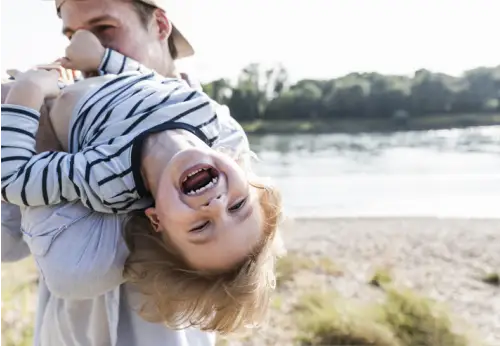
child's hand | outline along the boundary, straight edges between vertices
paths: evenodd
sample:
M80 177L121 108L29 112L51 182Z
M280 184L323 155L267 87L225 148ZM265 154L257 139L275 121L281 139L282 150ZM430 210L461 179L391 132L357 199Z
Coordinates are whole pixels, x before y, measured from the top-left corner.
M60 89L58 84L60 75L58 70L50 70L39 69L35 70L30 70L26 72L22 73L19 72L15 74L16 85L23 85L21 86L30 90L35 88L42 93L44 97L56 97L60 93Z
M58 70L30 70L24 73L22 73L16 70L12 70L8 73L16 79L5 101L6 103L23 106L39 110L43 103L45 98L55 97L59 95L60 89L58 84L60 76Z
M106 50L95 35L89 31L85 30L78 30L73 36L70 44L66 49L66 57L61 59L61 63L64 68L72 70L78 70L84 72L89 72L96 71L99 67Z

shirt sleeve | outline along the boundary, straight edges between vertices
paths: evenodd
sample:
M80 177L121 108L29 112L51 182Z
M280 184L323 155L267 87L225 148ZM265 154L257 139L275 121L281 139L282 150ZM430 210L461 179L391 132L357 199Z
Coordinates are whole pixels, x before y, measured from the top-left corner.
M157 72L147 67L139 62L112 49L106 48L104 56L98 69L98 71L101 75L112 74L119 74L125 72L137 71L143 74L153 73L159 76ZM188 86L197 91L203 92L202 87L200 82L192 77L192 76L185 73L180 73L182 80L186 82Z
M120 157L120 151L126 151L127 147L118 147L113 144L87 148L80 152L73 154L62 152L44 152L39 154L35 154L35 137L38 127L39 115L37 111L23 107L11 105L2 105L2 142L1 159L2 201L21 206L34 206L51 205L66 201L73 201L79 199L89 208L96 211L111 213L117 212L113 206L113 200L106 199L117 191L107 191L106 182L111 178L119 183L122 179L114 179L130 169L129 162ZM120 191L130 189L123 180Z
M137 61L122 54L110 48L106 48L105 53L102 60L98 70L101 75L112 74L119 74L125 72L139 71L142 74L146 74L154 72L156 75L156 72L148 68Z
M1 222L2 226L1 231L1 262L13 262L18 261L29 256L30 252L28 246L22 237L21 226L21 214L20 209L18 206L2 202L1 205Z

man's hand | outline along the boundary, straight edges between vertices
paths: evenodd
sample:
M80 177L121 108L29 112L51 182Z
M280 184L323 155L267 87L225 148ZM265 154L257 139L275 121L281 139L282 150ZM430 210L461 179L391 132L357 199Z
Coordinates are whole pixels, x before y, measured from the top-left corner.
M73 36L69 45L66 50L66 57L61 59L61 63L64 68L74 70L78 70L84 72L89 72L96 71L99 67L105 53L105 49L95 35L89 31L85 30L78 30Z

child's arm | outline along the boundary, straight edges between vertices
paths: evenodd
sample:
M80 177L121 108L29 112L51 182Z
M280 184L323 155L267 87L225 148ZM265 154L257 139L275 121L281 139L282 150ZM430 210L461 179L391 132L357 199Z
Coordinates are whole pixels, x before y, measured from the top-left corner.
M156 72L146 67L137 61L122 54L110 48L106 48L105 52L98 70L101 75L110 74L119 74L124 72L137 71L143 74L154 73L156 74Z
M113 206L112 199L106 199L106 185L101 183L105 177L123 173L125 169L119 160L113 160L113 164L105 165L101 164L95 167L97 162L109 160L110 153L115 153L117 149L109 145L99 146L99 151L92 147L75 154L50 151L36 154L35 149L36 142L35 137L38 129L40 113L36 109L40 107L44 97L44 93L36 83L27 83L23 82L16 83L5 100L8 104L2 105L2 146L1 157L2 201L23 206L35 206L56 204L63 201L70 201L81 199L89 208L103 212L113 212ZM120 179L123 185L123 190L130 189L130 182L128 186ZM117 193L108 191L108 198L110 193Z
M2 200L13 204L34 206L56 204L63 201L71 201L79 199L89 208L101 212L125 212L145 206L136 202L141 199L135 187L134 173L132 169L131 154L133 142L126 144L121 141L115 141L110 144L87 147L83 151L73 154L58 152L46 152L35 155L35 136L39 123L39 112L22 103L29 90L14 87L6 101L14 104L2 105L2 172ZM161 104L161 112L148 111L149 117L142 120L152 122L157 119L158 123L175 122L180 116L201 131L212 141L216 141L219 128L214 106L207 95L197 92L183 85L172 85L168 101ZM17 102L13 102L19 94L24 97ZM57 101L64 102L64 96ZM116 89L117 94L122 89Z
M112 205L105 205L102 188L100 182L104 177L122 173L125 169L118 160L111 165L94 167L94 163L109 157L102 154L110 151L101 145L98 150L94 148L89 148L75 154L51 151L35 154L35 138L38 127L39 117L39 111L18 105L7 104L2 106L2 146L1 157L2 201L22 206L36 206L56 204L65 201L72 201L80 199L85 205L94 210L102 212L113 212ZM124 183L123 190L129 189ZM96 175L96 169L101 171Z
M124 55L119 52L109 48L106 48L101 62L97 71L102 75L111 74L119 74L124 72L135 71L145 74L153 73L159 75L157 72L149 68L137 61ZM193 90L202 91L202 86L200 82L191 78L186 73L181 73L180 79L186 82ZM163 76L159 76L162 78L167 78Z
M65 68L84 71L98 71L101 75L110 74L120 74L124 72L138 71L144 74L154 73L159 76L159 74L136 61L110 48L105 48L94 34L86 30L79 30L73 36L70 44L66 50L66 57L61 60L62 64Z

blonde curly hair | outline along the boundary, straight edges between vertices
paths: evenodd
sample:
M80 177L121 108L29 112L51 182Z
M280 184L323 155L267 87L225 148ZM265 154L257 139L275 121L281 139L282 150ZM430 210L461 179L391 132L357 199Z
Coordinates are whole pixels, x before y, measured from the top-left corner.
M259 202L264 221L262 239L244 260L225 272L215 272L195 270L188 265L180 251L171 243L154 232L150 222L143 212L136 212L131 215L125 226L125 239L131 252L125 264L124 276L144 294L145 300L139 312L142 317L151 322L162 322L171 328L177 329L193 326L206 331L215 331L224 334L240 331L244 327L259 325L265 317L267 311L271 293L275 286L275 260L281 249L281 239L277 231L281 216L281 196L275 187L254 181L251 185L259 190Z

